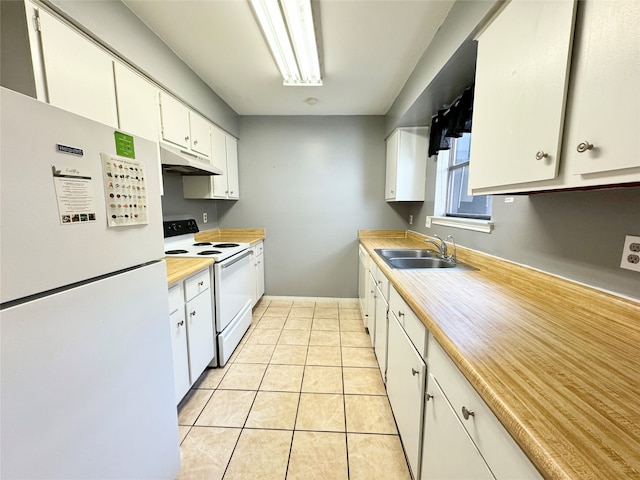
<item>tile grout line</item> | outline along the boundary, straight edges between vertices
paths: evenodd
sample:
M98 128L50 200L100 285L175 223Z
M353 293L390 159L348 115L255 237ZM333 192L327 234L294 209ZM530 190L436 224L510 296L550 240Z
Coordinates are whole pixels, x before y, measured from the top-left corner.
M242 427L240 428L240 432L235 442L230 454L221 478L221 480L223 480L227 473L230 464L237 447L239 443L241 437L244 430L244 425L245 425L251 410L253 407L254 402L255 404L255 399L257 396L257 391L255 395L248 413L247 412L247 417L244 422ZM219 387L222 382L226 376L228 372L226 372L218 384L216 389L217 391ZM263 380L266 373L266 369L265 368L265 373L263 373L263 375L259 385L258 384L258 389ZM259 321L255 324L257 325L264 315L264 311L263 313L258 320ZM247 344L245 343L242 348ZM254 328L251 335L253 335L253 331L255 327ZM234 362L235 364L235 360L234 358ZM266 307L265 310L266 312ZM239 351L238 354L240 353Z

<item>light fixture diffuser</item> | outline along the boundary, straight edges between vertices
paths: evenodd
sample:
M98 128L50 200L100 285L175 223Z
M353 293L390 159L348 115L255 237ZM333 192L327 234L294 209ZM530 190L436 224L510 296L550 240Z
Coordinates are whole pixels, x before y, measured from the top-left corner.
M249 0L270 49L283 78L283 84L287 86L321 86L322 82L310 0Z

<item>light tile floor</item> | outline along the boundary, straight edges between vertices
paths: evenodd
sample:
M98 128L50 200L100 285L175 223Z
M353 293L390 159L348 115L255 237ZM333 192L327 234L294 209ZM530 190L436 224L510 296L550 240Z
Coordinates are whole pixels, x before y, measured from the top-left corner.
M182 465L178 480L196 479L353 480L410 480L410 475L378 366L356 300L265 298L256 306L251 327L225 368L206 370L179 406Z

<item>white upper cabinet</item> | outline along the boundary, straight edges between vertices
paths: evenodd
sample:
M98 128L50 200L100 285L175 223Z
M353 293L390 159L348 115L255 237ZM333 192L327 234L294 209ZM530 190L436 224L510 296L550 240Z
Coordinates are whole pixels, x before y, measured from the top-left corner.
M184 104L165 92L160 92L161 132L162 139L166 141L192 151L197 155L209 159L211 156L211 140L210 135L211 129L211 125L207 119L192 111Z
M633 0L610 2L587 0L578 2L574 35L569 34L574 23L573 1L537 2L512 0L479 37L469 180L471 194L511 193L601 186L640 182L640 107L640 4ZM567 95L558 97L568 71L571 64ZM560 49L566 48L572 59L561 61ZM547 43L547 39L562 34L562 38ZM523 43L528 32L537 34ZM555 80L558 91L549 91ZM555 57L556 65L549 63Z
M211 158L211 139L210 137L211 125L207 119L191 111L189 113L190 135L190 146L191 150L208 158Z
M239 198L237 139L214 125L211 125L211 164L223 171L222 175L206 176L183 176L183 192L184 198L193 199L228 199L235 200Z
M186 106L170 95L160 91L161 131L162 139L189 150L191 146L190 137L190 127L189 110Z
M238 163L238 153L237 138L227 134L225 140L227 155L227 175L228 197L230 199L239 199L239 186Z
M126 66L116 62L114 66L116 91L118 110L119 128L135 135L154 141L158 141L160 128L158 98L158 89L152 84Z
M46 79L46 89L49 103L68 111L114 127L118 125L113 66L113 59L104 51L92 42L40 8L39 13L42 54Z
M470 190L555 178L558 170L575 12L575 1L563 0L551 2L535 2L520 0L511 0L479 36L474 101L469 181Z
M426 178L426 164L428 152L428 127L415 127L397 129L387 138L386 157L386 167L385 200L390 201L424 201Z
M584 22L582 26L584 33L576 43L575 54L577 60L574 90L576 102L572 119L576 127L571 129L566 151L572 174L589 174L640 167L640 142L638 138L640 122L640 4L637 0L619 1L614 2L594 1L584 2Z

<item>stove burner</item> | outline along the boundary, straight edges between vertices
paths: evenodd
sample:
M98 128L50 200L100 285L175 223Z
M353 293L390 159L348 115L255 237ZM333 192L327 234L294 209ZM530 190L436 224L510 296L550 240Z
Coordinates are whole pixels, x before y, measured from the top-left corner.
M203 246L212 245L212 243L210 242L196 242L198 243L194 243L193 246Z
M165 251L165 254L169 255L182 254L188 253L188 251L183 249L177 249L175 250L171 250Z
M221 244L217 244L213 245L214 247L219 248L228 248L237 247L240 245L236 243L219 243Z
M215 250L206 250L199 252L196 254L201 255L213 255L222 253L222 252Z

